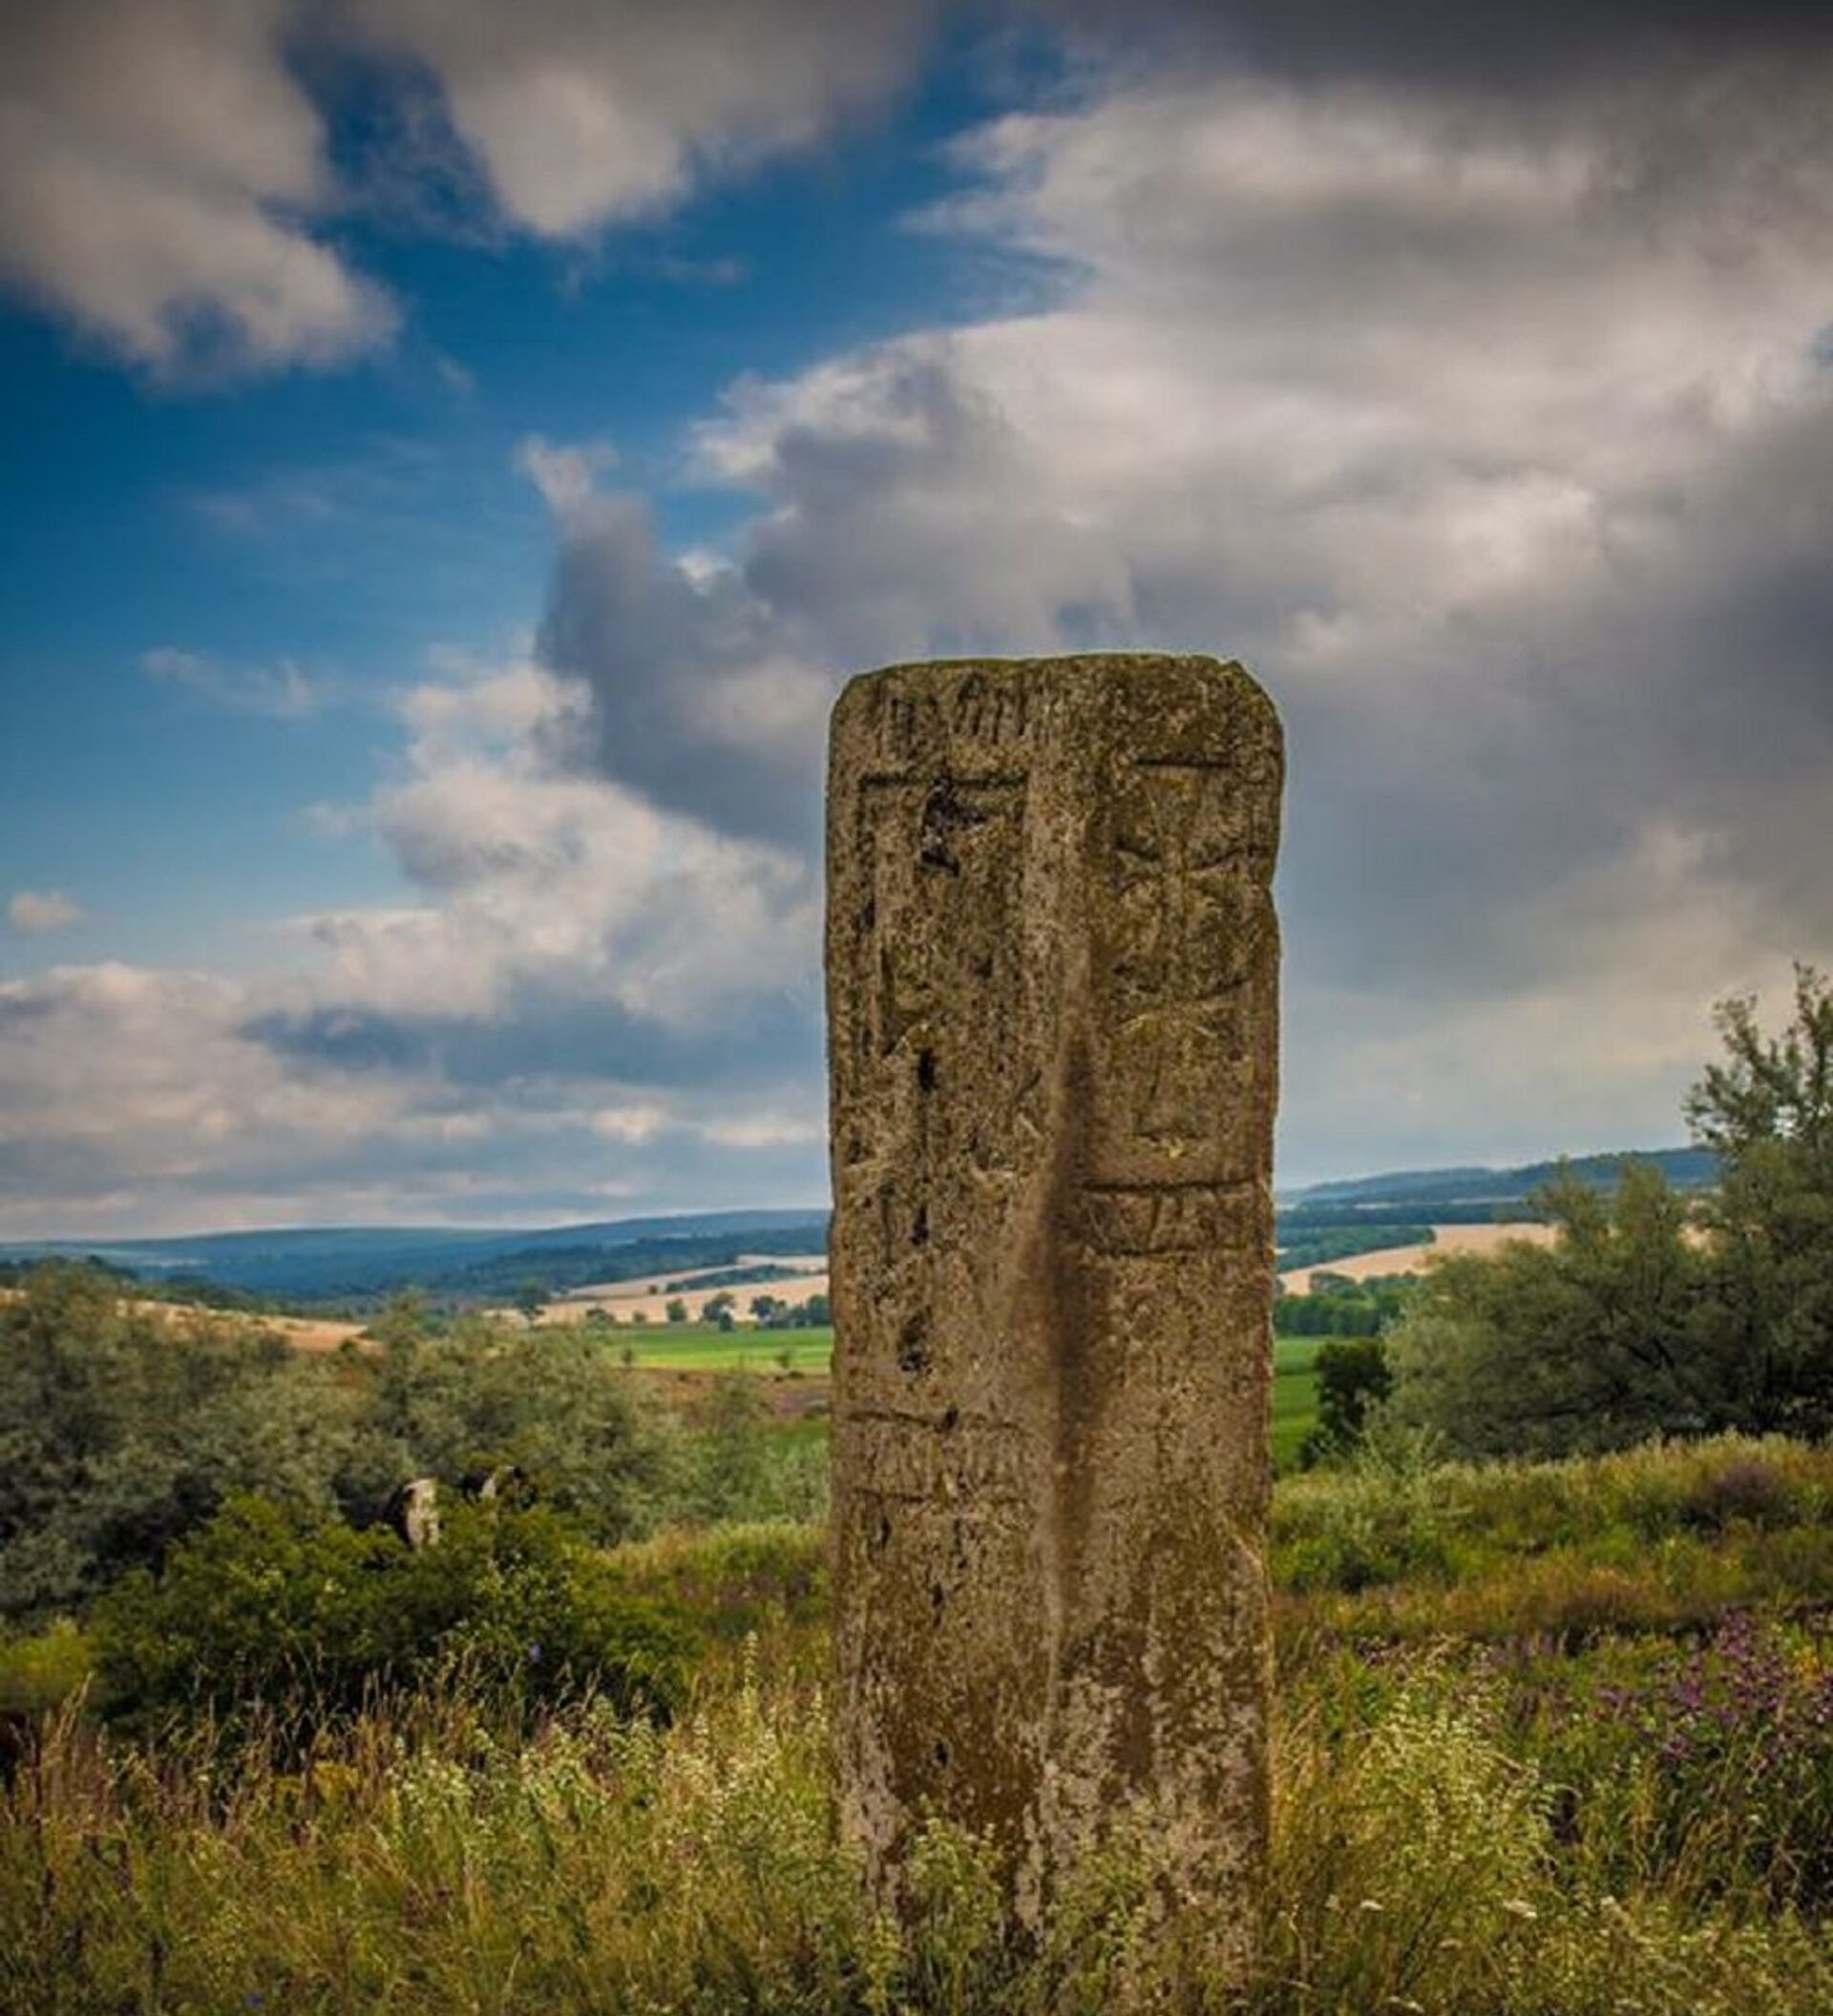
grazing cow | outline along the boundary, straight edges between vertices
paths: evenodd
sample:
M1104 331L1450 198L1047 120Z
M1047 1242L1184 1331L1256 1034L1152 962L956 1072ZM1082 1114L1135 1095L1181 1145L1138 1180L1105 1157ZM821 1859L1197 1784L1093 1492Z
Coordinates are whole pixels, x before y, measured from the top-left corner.
M417 1551L438 1543L440 1529L437 1481L429 1476L409 1480L395 1488L383 1507L382 1519L411 1549Z

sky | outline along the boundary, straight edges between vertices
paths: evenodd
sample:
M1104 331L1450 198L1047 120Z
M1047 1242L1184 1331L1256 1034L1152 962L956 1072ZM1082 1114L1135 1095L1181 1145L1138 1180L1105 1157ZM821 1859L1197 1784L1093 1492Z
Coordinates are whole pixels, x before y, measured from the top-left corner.
M0 1240L316 1223L529 1224L826 1199L819 835L825 714L848 673L916 656L1141 647L1241 658L1288 724L1281 1186L1372 1170L1672 1143L1720 998L1751 991L1780 1018L1792 958L1833 963L1833 47L1818 7L1333 0L10 0L0 28Z

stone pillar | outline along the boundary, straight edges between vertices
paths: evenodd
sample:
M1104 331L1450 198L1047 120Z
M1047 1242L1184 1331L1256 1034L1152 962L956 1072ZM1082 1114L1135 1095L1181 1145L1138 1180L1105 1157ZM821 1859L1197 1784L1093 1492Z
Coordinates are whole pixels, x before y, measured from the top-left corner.
M1284 760L1275 710L1241 667L1207 659L1124 655L899 665L853 680L833 712L829 780L827 970L832 1104L837 1760L841 1816L882 1893L895 1899L901 1852L925 1809L990 1835L1006 1857L1018 1917L1031 1926L1077 1855L1115 1821L1143 1825L1169 1900L1196 1902L1227 1966L1246 1964L1266 1845L1269 1640L1263 1538L1270 1477L1272 1134L1276 1094L1277 930L1271 891Z

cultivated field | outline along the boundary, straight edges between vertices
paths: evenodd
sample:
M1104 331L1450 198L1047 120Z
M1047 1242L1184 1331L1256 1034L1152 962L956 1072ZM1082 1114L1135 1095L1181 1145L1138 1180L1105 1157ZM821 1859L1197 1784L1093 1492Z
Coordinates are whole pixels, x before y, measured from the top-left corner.
M736 1262L718 1267L666 1273L653 1272L628 1279L585 1285L554 1299L536 1320L543 1325L578 1322L595 1308L626 1323L638 1318L658 1326L665 1321L667 1303L678 1298L686 1304L690 1319L698 1321L707 1299L723 1291L716 1277L736 1268L771 1266L792 1270L782 1278L729 1287L739 1313L748 1312L752 1297L768 1293L786 1300L803 1301L812 1294L829 1292L829 1276L825 1262L815 1255L778 1255L742 1254Z
M361 1341L367 1337L366 1326L355 1321L266 1314L255 1315L240 1311L219 1311L198 1304L158 1299L132 1299L122 1305L135 1312L172 1322L230 1321L281 1334L296 1349L310 1353L329 1352L353 1339ZM0 1299L12 1299L18 1291L0 1288Z
M1433 1255L1467 1252L1489 1253L1511 1239L1538 1245L1551 1244L1556 1234L1554 1227L1524 1221L1507 1224L1456 1224L1433 1226L1434 1243L1389 1248L1288 1270L1279 1275L1282 1292L1293 1294L1309 1293L1312 1274L1320 1270L1357 1281L1421 1270Z

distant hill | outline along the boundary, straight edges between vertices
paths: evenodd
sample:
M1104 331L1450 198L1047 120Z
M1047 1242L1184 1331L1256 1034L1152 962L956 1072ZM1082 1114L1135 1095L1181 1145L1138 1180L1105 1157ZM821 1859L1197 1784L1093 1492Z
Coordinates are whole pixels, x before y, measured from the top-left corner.
M823 1209L741 1210L658 1216L532 1229L455 1229L448 1228L312 1228L201 1234L165 1240L47 1241L0 1246L0 1260L93 1256L141 1277L179 1284L193 1276L279 1301L310 1304L368 1304L412 1287L439 1298L468 1302L505 1299L530 1280L554 1292L593 1281L729 1265L761 1246L786 1253L825 1253L828 1220Z
M746 1252L825 1253L829 1214L815 1208L769 1208L655 1216L538 1228L311 1228L203 1234L163 1240L53 1241L0 1245L0 1262L89 1255L145 1279L179 1286L194 1279L289 1306L363 1308L409 1288L454 1305L507 1301L531 1281L552 1293L605 1279L683 1274L700 1268L730 1268ZM1472 1166L1390 1172L1312 1186L1277 1200L1280 1249L1320 1260L1371 1245L1410 1243L1429 1223L1489 1222L1533 1216L1528 1198L1558 1170L1553 1162L1505 1168ZM1685 1147L1575 1157L1567 1166L1583 1180L1609 1187L1625 1158L1654 1162L1680 1188L1697 1188L1714 1181L1715 1160L1708 1151ZM1346 1227L1368 1234L1357 1242L1320 1236Z
M1317 1185L1280 1196L1280 1214L1316 1219L1348 1213L1369 1216L1401 1208L1413 1218L1438 1218L1445 1222L1495 1217L1500 1209L1523 1212L1533 1193L1557 1176L1563 1165L1555 1160L1509 1167L1472 1166L1391 1172ZM1717 1162L1711 1151L1693 1146L1647 1150L1626 1150L1567 1159L1563 1167L1582 1181L1606 1189L1613 1187L1625 1160L1654 1164L1676 1189L1697 1189L1716 1181Z

